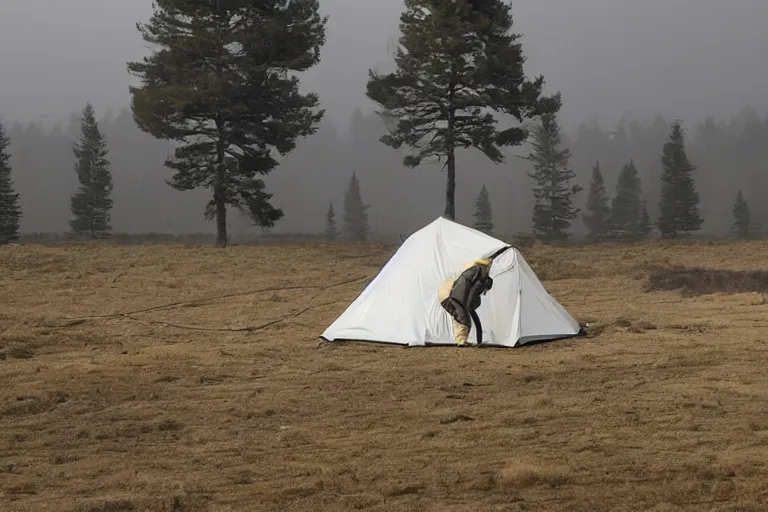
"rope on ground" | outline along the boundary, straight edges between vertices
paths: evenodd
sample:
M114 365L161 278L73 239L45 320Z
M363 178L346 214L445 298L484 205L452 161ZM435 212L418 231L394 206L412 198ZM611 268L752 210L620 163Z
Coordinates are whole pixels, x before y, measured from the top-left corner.
M300 310L285 316L257 325L238 327L217 327L199 326L180 324L164 321L148 320L144 320L136 318L127 314L119 316L127 319L149 326L153 326L170 327L180 329L202 331L225 332L253 332L265 329L276 324L299 316L313 309L335 304L336 300L324 303L306 307Z
M311 285L273 287L241 292L237 292L184 301L180 301L124 312L108 314L77 317L70 317L63 323L55 327L62 328L76 326L94 320L114 319L125 318L148 326L159 325L190 330L232 332L251 332L261 330L273 325L298 316L313 309L333 304L336 301L309 306L300 310L271 321L257 325L236 328L230 327L210 327L186 325L163 321L137 319L133 315L164 309L234 297L252 295L273 291L279 291L309 289L316 289L320 292L311 298L316 299L323 292L334 288L367 280L371 276L363 276L334 283L325 286Z

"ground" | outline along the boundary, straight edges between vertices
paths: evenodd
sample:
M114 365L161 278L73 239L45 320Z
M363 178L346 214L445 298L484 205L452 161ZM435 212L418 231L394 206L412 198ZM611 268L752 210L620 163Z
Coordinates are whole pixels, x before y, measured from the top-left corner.
M652 277L675 265L741 270L764 266L768 243L648 245L522 249L548 290L580 321L590 322L591 336L517 349L403 348L366 344L327 344L317 338L384 263L395 248L369 246L213 247L76 245L2 247L0 255L0 511L140 511L548 511L756 511L768 508L768 389L764 383L768 302L760 292L698 295L689 291L646 291Z

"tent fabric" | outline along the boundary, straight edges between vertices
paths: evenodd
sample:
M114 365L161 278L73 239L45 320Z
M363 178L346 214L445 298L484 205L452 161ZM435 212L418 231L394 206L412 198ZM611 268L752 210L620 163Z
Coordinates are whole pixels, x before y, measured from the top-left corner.
M468 262L492 254L507 244L484 233L440 217L408 237L377 275L348 307L320 336L327 341L367 341L409 346L455 345L450 316L438 302L438 288L448 277L457 277ZM492 289L484 295L477 311L481 321L483 346L517 347L531 342L564 338L578 335L581 327L571 316L545 289L519 251L512 248L495 259L490 274L494 282ZM476 334L474 324L468 336L468 344L476 344Z

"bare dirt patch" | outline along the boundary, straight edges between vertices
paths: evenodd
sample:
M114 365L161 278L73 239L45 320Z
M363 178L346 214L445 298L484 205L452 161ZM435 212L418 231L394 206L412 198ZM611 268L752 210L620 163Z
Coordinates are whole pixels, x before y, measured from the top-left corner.
M645 291L646 278L663 267L706 268L737 272L761 267L768 244L651 244L595 247L524 247L526 258L543 274L545 287L579 320L590 323L590 336L512 350L407 349L367 344L325 344L317 338L375 274L395 248L374 246L204 247L25 246L0 249L0 427L0 511L185 511L436 511L764 510L768 505L768 428L765 418L768 396L763 383L768 304L754 295L683 295Z

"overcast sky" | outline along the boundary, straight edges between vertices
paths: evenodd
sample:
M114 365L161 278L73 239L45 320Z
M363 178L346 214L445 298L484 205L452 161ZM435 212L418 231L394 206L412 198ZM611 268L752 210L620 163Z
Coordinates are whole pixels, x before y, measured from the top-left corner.
M628 110L643 117L655 114L697 120L707 115L731 116L749 103L763 111L768 105L768 36L765 31L768 9L767 0L516 0L513 4L517 31L523 33L524 52L528 57L527 72L532 76L543 72L550 90L561 90L564 97L563 120L570 127L597 111L602 122L613 123ZM152 11L151 0L0 0L0 113L5 121L62 120L90 100L98 112L129 105L127 61L139 58L145 50L134 24L147 19ZM303 88L318 92L331 120L345 125L355 107L371 108L364 96L368 68L391 62L391 43L396 39L402 0L321 0L322 9L329 14L328 37L321 64L307 76Z

